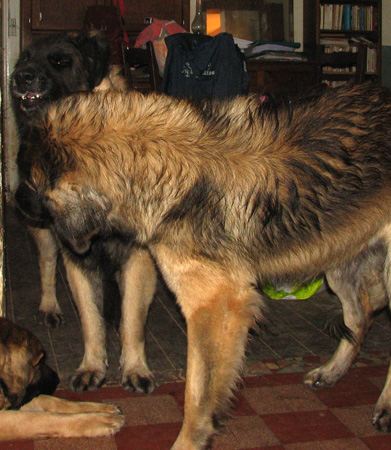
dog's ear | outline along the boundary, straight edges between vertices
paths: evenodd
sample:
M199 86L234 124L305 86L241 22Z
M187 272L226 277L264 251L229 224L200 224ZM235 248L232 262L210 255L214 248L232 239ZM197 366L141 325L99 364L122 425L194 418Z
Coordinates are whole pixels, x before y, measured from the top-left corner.
M30 333L29 334L27 341L27 349L29 357L29 361L32 367L35 368L43 361L46 355L41 343L36 336Z
M91 31L92 32L71 33L70 36L73 43L78 49L82 55L85 61L89 71L89 82L91 90L100 84L103 78L105 78L108 74L111 62L111 49L110 42L103 36L99 32Z
M46 354L42 351L34 355L33 353L31 362L33 367L39 366L38 365L44 357L45 355Z

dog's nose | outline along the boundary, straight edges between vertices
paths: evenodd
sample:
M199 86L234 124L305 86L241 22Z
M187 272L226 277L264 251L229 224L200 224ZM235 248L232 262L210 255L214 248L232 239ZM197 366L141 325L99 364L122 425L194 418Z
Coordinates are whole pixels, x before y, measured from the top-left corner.
M32 184L25 181L22 181L16 191L15 196L16 205L18 209L22 212L25 217L35 220L47 222L50 221L50 217L49 213L38 194L36 188Z
M38 75L37 71L33 68L26 68L28 69L19 70L19 71L15 73L15 79L17 83L18 84L22 84L29 85L33 83L38 77Z

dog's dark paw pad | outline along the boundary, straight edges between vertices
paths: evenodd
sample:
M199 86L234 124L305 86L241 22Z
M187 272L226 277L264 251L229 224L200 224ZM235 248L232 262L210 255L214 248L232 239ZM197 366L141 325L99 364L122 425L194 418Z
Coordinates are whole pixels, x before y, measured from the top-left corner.
M333 386L333 384L329 383L320 377L312 383L311 387L313 390L317 390L325 388L329 388Z
M304 378L304 384L308 387L313 390L317 390L325 388L330 388L334 386L336 381L333 377L328 376L328 377L323 373L318 370L314 370L316 371L309 372Z
M84 372L77 373L70 378L69 383L70 389L73 391L86 391L95 390L101 387L104 381L104 375L99 372L91 371L86 371Z
M387 409L383 409L379 412L375 414L372 420L373 425L378 431L386 433L390 433L391 431L391 412L386 410Z
M64 320L64 316L61 314L52 313L49 313L45 314L44 322L46 326L53 328L58 328L64 325L65 321Z
M132 392L149 394L155 389L156 385L153 377L142 376L135 374L127 376L123 379L122 383L122 387L127 390Z
M62 313L47 312L39 311L37 319L39 323L46 326L50 328L58 328L64 325L65 322L64 317Z

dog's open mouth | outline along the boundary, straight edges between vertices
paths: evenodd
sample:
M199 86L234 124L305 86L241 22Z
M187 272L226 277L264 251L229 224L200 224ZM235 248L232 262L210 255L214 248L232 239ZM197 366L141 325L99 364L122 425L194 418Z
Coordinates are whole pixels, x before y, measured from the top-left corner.
M22 109L27 110L31 110L36 108L42 105L45 101L45 99L41 94L37 93L26 93L20 97L20 101Z

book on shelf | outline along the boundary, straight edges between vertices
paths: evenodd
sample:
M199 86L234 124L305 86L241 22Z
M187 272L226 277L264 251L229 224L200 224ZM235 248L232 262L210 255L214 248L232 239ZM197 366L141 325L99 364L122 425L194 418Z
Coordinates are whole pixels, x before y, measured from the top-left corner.
M358 45L365 45L366 47L367 58L366 65L366 73L373 74L377 72L377 54L378 50L373 42L361 36L356 37L346 38L332 38L332 37L320 39L320 43L324 48L324 52L327 53L337 52L341 51L346 52L358 52ZM330 72L332 69L326 69L325 72Z
M377 50L378 49L369 47L367 50L367 65L366 69L367 73L372 74L378 73L377 72Z
M341 51L348 52L356 52L358 48L357 47L357 43L352 42L349 38L326 38L324 39L320 39L320 45L324 47L324 52L327 53L337 52Z
M342 74L347 75L351 75L356 73L356 67L352 66L353 67L340 68L328 66L324 66L323 69L323 74L326 75Z
M358 31L373 31L377 29L376 16L373 5L341 4L329 4L320 4L320 28L324 30Z

